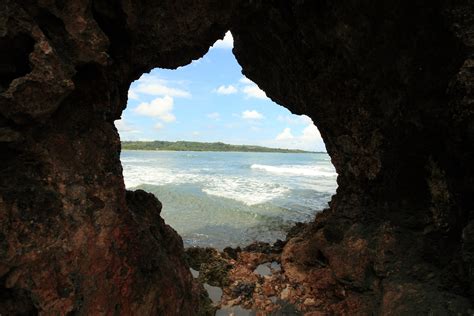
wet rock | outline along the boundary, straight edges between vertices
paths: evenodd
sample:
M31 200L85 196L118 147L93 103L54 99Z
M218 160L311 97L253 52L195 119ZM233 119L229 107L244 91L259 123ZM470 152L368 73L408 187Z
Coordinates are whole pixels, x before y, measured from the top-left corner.
M308 226L308 224L302 223L295 223L297 224L293 225L287 233L287 239L290 239L299 235L303 233L304 231Z
M286 242L281 240L277 240L274 244L272 244L264 242L255 242L245 247L244 247L243 251L248 252L252 252L266 254L276 254L281 253Z
M190 267L194 269L199 271L202 264L211 262L215 260L218 260L221 256L218 250L211 248L191 247L186 249L185 250L186 260Z
M255 288L255 284L253 283L237 283L236 285L232 286L231 290L233 295L234 296L246 298L248 298L252 297L253 292Z
M273 244L272 249L272 251L275 253L281 253L286 243L286 241L283 241L279 239Z
M210 248L191 247L186 249L186 260L191 267L199 272L199 280L203 283L208 283L213 286L223 287L229 283L228 278L228 273L232 266L228 260L218 250Z
M265 242L255 242L245 247L244 248L243 250L247 252L256 252L266 254L268 254L272 252L272 248L270 244Z
M224 253L230 258L236 260L238 255L241 251L240 247L235 248L229 247L225 247L223 250Z

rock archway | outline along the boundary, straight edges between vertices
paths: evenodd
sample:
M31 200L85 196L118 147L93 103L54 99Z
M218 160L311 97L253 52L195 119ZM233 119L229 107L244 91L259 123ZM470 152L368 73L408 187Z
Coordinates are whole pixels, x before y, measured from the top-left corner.
M326 1L113 1L3 1L0 5L0 208L0 239L1 313L87 314L192 315L199 313L199 293L182 258L183 248L179 236L159 218L160 202L144 192L125 192L119 159L120 141L113 124L124 108L129 83L154 67L175 68L201 56L230 28L235 38L234 52L246 76L258 84L274 100L298 114L307 114L317 123L338 172L339 188L330 205L307 230L290 240L284 251L284 266L293 278L312 284L322 312L354 314L451 313L466 312L471 306L474 224L470 222L474 205L473 88L474 7L470 0L449 3L428 1L357 1L343 4Z

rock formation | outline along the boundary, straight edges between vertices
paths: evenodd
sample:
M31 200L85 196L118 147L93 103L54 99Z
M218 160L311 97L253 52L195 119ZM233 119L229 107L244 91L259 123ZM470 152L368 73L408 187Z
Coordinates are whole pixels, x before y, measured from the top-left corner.
M287 244L282 266L295 272L293 277L307 279L316 285L321 277L320 261L326 263L335 281L346 285L345 294L328 302L328 312L354 314L354 308L363 315L375 311L382 314L448 314L467 311L471 307L472 283L472 217L474 189L472 159L474 154L473 113L474 61L472 57L474 41L474 5L473 1L455 2L357 1L349 4L326 1L299 1L253 4L245 10L247 23L234 23L235 55L247 77L256 82L273 99L296 113L309 115L319 128L338 174L338 189L327 210L317 218L310 229ZM317 292L327 291L317 285Z
M324 297L320 312L342 314L451 314L472 312L474 284L474 111L474 3L470 0L448 1L405 1L245 0L159 1L137 0L20 1L4 0L0 3L0 208L0 314L48 314L197 315L199 293L184 262L182 240L159 216L160 204L150 193L125 191L119 157L120 141L113 123L125 108L129 84L154 67L176 68L204 55L212 43L230 29L235 39L234 52L246 76L258 84L270 98L298 114L308 114L320 130L337 171L339 187L329 206L309 227L292 238L283 249L282 268L294 279L314 285L314 294Z

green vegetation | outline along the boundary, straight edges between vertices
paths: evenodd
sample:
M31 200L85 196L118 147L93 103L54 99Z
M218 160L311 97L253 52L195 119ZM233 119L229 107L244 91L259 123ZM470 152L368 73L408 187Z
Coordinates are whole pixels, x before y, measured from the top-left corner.
M201 142L181 141L174 142L162 141L122 141L122 150L149 150L172 151L207 151L230 152L267 152L290 153L313 153L308 151L275 148L247 145L231 145L220 142L210 143Z

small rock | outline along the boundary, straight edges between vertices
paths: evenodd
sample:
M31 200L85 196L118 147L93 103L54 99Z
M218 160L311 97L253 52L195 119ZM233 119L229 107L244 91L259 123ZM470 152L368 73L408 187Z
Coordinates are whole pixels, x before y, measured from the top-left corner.
M232 289L232 292L233 296L240 296L247 297L247 298L251 297L253 293L255 288L255 284L251 283L240 283Z
M312 306L316 305L316 302L314 298L308 298L304 300L303 304L308 306Z
M290 291L289 287L286 287L286 288L282 290L280 294L280 298L283 300L288 300L290 296Z
M223 252L226 254L232 259L236 260L238 256L238 255L241 251L241 248L239 247L235 248L229 247L227 247L223 249Z

